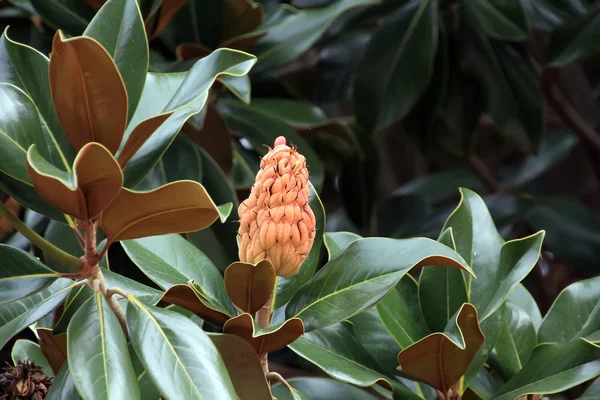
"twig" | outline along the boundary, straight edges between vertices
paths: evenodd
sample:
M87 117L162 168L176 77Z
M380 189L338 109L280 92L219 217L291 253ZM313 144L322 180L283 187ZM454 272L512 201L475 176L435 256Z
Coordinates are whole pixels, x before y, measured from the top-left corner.
M78 258L58 248L35 232L7 209L1 201L0 203L0 217L4 217L14 228L29 240L32 244L40 249L47 254L53 259L65 265L71 269L76 271L80 269L82 265L82 261Z
M273 372L269 372L266 376L267 380L269 380L273 379L278 381L288 388L288 389L291 393L294 389L291 386L279 373Z
M271 311L273 302L273 291L270 297L266 303L260 310L256 312L255 319L257 323L261 328L266 329L270 326ZM268 354L269 353L265 352L258 355L261 362L265 376L269 375L268 358Z
M565 97L556 85L558 77L558 70L554 68L550 68L542 71L541 76L541 87L546 99L548 103L561 118L565 125L572 129L577 136L592 147L594 151L600 154L600 137L596 131L583 119Z
M476 155L472 153L467 153L465 156L467 163L471 169L480 179L488 192L495 193L500 191L500 187L495 177L491 171L484 162Z

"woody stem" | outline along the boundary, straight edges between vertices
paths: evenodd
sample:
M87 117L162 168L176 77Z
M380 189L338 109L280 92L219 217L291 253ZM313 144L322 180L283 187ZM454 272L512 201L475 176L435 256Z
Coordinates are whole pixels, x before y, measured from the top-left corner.
M271 313L274 294L272 293L265 305L262 306L261 309L256 312L255 319L258 325L263 329L267 329L270 324ZM268 359L268 352L264 352L258 355L265 375L266 376L269 374Z

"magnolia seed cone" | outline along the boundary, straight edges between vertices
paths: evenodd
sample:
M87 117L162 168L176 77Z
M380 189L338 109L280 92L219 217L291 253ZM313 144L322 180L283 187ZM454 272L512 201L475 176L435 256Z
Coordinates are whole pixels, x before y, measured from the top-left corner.
M295 147L287 147L285 137L277 137L273 147L262 160L253 186L249 198L240 204L238 211L240 219L240 227L238 232L240 237L239 257L242 262L255 263L267 258L273 265L278 276L288 277L296 273L309 253L315 239L315 216L308 202L310 191L308 183L309 174L306 165L305 157L298 153Z

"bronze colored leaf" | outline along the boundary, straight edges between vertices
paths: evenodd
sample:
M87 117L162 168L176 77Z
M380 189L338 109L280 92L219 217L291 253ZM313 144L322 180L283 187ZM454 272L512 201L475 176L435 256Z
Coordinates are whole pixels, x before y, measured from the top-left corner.
M87 0L87 2L90 6L96 10L99 10L106 1L107 0Z
M155 190L147 192L137 192L123 188L115 199L102 215L100 222L109 242L173 233L184 233L198 231L209 226L219 218L219 213L217 207L201 184L191 181L176 181L160 187Z
M195 129L191 124L186 124L185 131L192 141L205 150L219 165L227 175L230 175L233 165L233 151L231 135L229 128L223 117L213 104L208 103L206 113L203 125L200 130Z
M259 358L251 346L244 340L234 335L222 334L211 334L209 336L213 343L217 348L224 362L237 394L240 399L245 400L263 400L271 398L271 393L262 368Z
M82 148L76 158L74 165L74 171L78 190L82 192L87 208L87 214L89 218L93 218L101 214L118 195L123 184L123 174L119 165L107 148L100 144L96 143L89 143Z
M36 146L32 145L28 151L26 162L30 178L37 192L50 204L59 210L80 220L88 220L97 216L115 199L121 189L123 182L122 172L118 164L110 152L103 145L96 143L87 143L79 152L74 162L74 169L72 174L59 170L44 159L37 150Z
M211 53L211 49L201 44L188 42L184 42L186 43L182 43L176 47L176 55L178 59L184 61L196 59L206 57Z
M222 35L222 39L225 40L250 32L259 26L262 22L264 13L262 4L247 0L225 0L225 21Z
M302 322L299 318L292 318L277 326L256 332L252 316L250 314L244 313L227 321L223 328L223 332L227 334L233 334L242 338L248 342L255 350L257 354L274 352L283 348L296 340L304 334L304 326Z
M206 320L220 324L224 324L230 317L209 307L202 301L202 297L198 292L188 285L175 285L168 289L161 298L159 303L164 302L176 305L191 311Z
M255 265L249 263L239 262L234 262L225 270L224 277L225 288L229 297L236 306L243 311L252 314L258 311L261 307L267 303L274 291L276 279L276 271L269 260L264 260Z
M456 345L449 337L442 333L434 333L413 344L400 352L398 359L402 367L403 372L430 385L443 393L447 393L450 388L462 377L478 350L484 343L484 336L479 326L477 312L473 305L465 303L460 310L456 319L456 324L460 332L456 337L462 335L464 342L464 349Z
M155 39L168 25L172 19L182 7L186 4L188 0L163 0L157 22L155 30L151 37L151 40Z
M78 150L88 143L95 142L102 144L114 155L120 145L127 122L128 104L126 89L117 67L109 54L97 41L88 37L79 37L63 40L59 30L54 37L49 67L50 81L52 96L59 119L72 145Z
M54 373L57 374L67 358L67 337L66 333L57 335L53 335L51 330L47 329L36 329L37 332L40 339L39 344L42 351Z
M172 114L172 112L160 114L140 122L133 130L127 139L117 158L122 168L127 164L134 155L150 137Z

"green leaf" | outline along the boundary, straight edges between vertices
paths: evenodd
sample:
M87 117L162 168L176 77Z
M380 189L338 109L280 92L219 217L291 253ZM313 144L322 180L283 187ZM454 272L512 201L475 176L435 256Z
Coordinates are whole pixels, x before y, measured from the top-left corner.
M246 104L250 104L251 98L251 84L250 80L248 76L224 76L219 78L219 81L233 94L240 100Z
M382 24L374 34L363 55L357 70L354 85L354 109L359 123L369 130L380 130L404 118L422 96L430 81L438 45L438 7L435 1L418 1L413 0L404 5Z
M463 273L459 270L451 268L425 267L421 273L418 286L419 300L423 314L429 328L433 332L442 332L448 322L456 312L464 303L468 302L468 297L467 282ZM440 235L439 242L456 251L456 248L452 232L452 228L448 228Z
M595 400L600 394L600 379L596 379L596 381L589 386L580 398L579 396L577 400Z
M73 35L80 35L86 27L93 14L93 9L88 5L86 1L76 0L30 0L31 3L43 19L56 28L63 29Z
M286 316L302 318L307 332L328 326L354 315L374 305L385 296L408 271L414 267L433 264L450 265L470 271L463 259L447 247L429 239L421 238L398 240L383 238L366 238L355 241L330 261L295 294L286 310Z
M41 367L44 374L50 377L54 377L54 374L47 360L38 344L28 340L20 339L14 343L11 353L11 358L14 364L16 365L18 361L24 362L33 362L36 366Z
M286 304L303 285L310 280L316 270L320 260L321 251L326 223L326 218L323 204L311 183L310 185L311 191L309 198L309 204L315 215L316 225L317 230L311 251L299 270L296 274L288 278L282 277L278 278L277 283L276 294L274 300L274 308L276 309Z
M185 285L192 279L195 287L203 297L209 307L230 316L236 315L236 310L227 295L222 276L212 262L199 250L179 235L172 234L170 235L156 236L139 239L123 241L122 245L130 259L151 279L160 287L166 290L172 286L180 284Z
M544 318L538 333L540 343L563 342L568 342L578 338L584 337L589 335L600 329L600 277L596 277L589 279L580 281L572 284L563 290L559 295Z
M155 305L160 299L164 293L164 292L147 286L132 279L130 279L124 276L108 270L103 270L104 278L109 288L118 288L126 293L134 295L139 300L147 304ZM125 308L127 304L125 300L120 300Z
M378 371L379 367L367 352L354 335L348 323L341 323L305 334L289 346L295 353L308 360L322 369L330 376L340 381L362 387L368 387L377 383L391 389L392 385L392 379ZM393 381L394 389L398 390L403 399L419 399L419 397L399 382Z
M79 258L84 255L84 251L78 241L71 227L62 223L55 221L50 221L44 233L44 238L55 246L72 255ZM43 262L52 269L59 272L72 272L59 261L54 260L50 254L43 253Z
M558 1L552 0L522 0L523 5L527 14L532 29L543 32L551 32L565 23L586 14L587 10L586 6L582 0L562 0Z
M31 255L19 249L8 246L0 243L0 305L21 299L39 291L47 287L58 278L58 274L47 267Z
M528 360L537 344L537 337L535 327L528 314L519 307L508 302L506 306L506 311L501 332L495 347L497 352L499 361L506 376L510 378L517 374Z
M317 377L297 377L297 378L286 379L290 385L303 393L309 398L313 400L330 400L336 398L342 398L346 400L374 400L377 398L363 390L357 388L353 386L330 379ZM282 384L277 384L272 387L272 394L280 400L288 400L292 398L286 388Z
M140 399L140 393L127 345L127 340L117 318L101 293L96 293L78 309L69 324L67 333L68 363L72 378L79 393L86 399Z
M576 268L596 274L594 266L600 254L600 225L591 210L577 200L566 196L554 195L550 196L539 196L531 199L533 203L526 216L526 220L531 229L544 229L547 233L545 244L546 248L559 258L565 260L571 265Z
M324 234L324 244L327 249L330 260L347 247L353 242L358 239L362 238L361 236L351 232L328 232Z
M540 147L538 153L527 156L519 166L516 172L507 180L502 183L502 187L507 188L512 188L521 186L530 182L537 178L550 168L566 157L577 144L578 140L571 131L566 129L557 131L545 138Z
M479 81L485 100L485 110L505 137L517 145L522 151L529 152L535 151L539 146L544 135L543 117L544 113L543 99L539 85L539 79L528 59L507 44L489 41L480 31L472 31L466 30L461 33L461 68L465 74L471 75Z
M2 347L16 334L54 310L66 297L72 285L72 281L68 279L58 279L46 289L19 300L3 305L0 309L0 347Z
M49 391L45 399L48 400L63 400L67 399L72 400L79 400L80 397L75 387L72 379L70 374L69 367L67 362L65 362L57 375L54 379L51 386Z
M104 4L89 24L83 34L96 40L106 49L113 59L120 73L126 88L128 101L128 120L132 117L136 109L143 90L148 68L149 57L148 44L144 24L137 2L133 0L110 0Z
M252 100L250 107L254 110L268 115L281 120L290 125L300 128L305 128L323 125L327 120L325 113L318 107L307 101L281 98L274 99L270 98L260 98Z
M503 324L505 312L505 307L501 307L482 322L480 318L480 328L484 335L485 341L476 354L464 375L464 379L466 386L470 385L484 365L497 342L500 335Z
M129 296L130 305L127 310L127 322L130 332L132 345L141 362L148 372L154 384L166 399L193 399L216 398L225 400L237 398L234 388L222 359L211 340L195 323L178 313L143 304L133 297Z
M495 393L493 400L513 400L525 394L551 394L561 392L600 375L600 349L589 344L582 340L575 340L568 343L543 344L536 347L528 362L524 365L522 370Z
M217 48L221 40L221 35L224 27L225 5L228 3L218 0L189 0L185 6L178 11L169 25L163 36L173 36L176 43L186 42L201 43L209 48Z
M53 326L52 333L55 335L66 333L70 322L75 314L80 308L84 304L91 298L94 296L94 291L89 285L84 285L72 289L66 299L63 306L62 312L58 321Z
M40 117L40 121L45 134L57 150L51 149L52 155L47 158L57 165L68 171L76 154L61 125L55 109L51 94L48 70L49 60L46 56L31 47L12 41L7 35L5 31L0 39L0 82L13 84L26 93L37 107ZM37 143L43 148L45 143Z
M479 180L469 169L457 168L427 174L413 180L405 184L394 191L394 195L409 195L413 194L418 195L428 202L433 203L437 203L455 196L457 187L466 187L478 192L484 191L484 188Z
M395 289L390 292L381 302L377 304L376 309L384 325L402 349L406 348L425 337L429 332L427 325L423 317L419 303L418 293L419 289L417 282L410 276L408 275L400 280Z
M493 397L493 393L497 391L505 382L499 377L495 374L484 368L481 368L475 377L471 381L469 384L469 388L482 399L489 399Z
M446 222L443 230L452 227L457 251L469 263L478 279L467 281L467 286L470 290L470 301L479 311L480 322L484 320L500 307L515 286L528 275L538 261L544 235L543 231L522 239L516 239L505 243L497 231L495 226L484 202L476 193L466 189L461 189L462 200Z
M547 54L548 64L557 67L562 67L575 62L584 60L592 56L600 51L600 43L596 39L600 33L600 8L596 7L590 9L585 16L576 19L561 26L553 33L548 47Z
M286 137L288 145L292 143L298 147L298 151L306 157L307 165L310 171L310 179L317 192L321 191L323 183L324 175L323 165L321 159L304 138L294 131L291 127L281 120L263 112L255 110L251 106L247 106L238 101L226 100L222 100L219 104L225 107L223 116L232 130L236 130L242 133L251 143L255 151L262 156L266 154L268 150L265 146L273 146L273 143L277 137L282 136Z
M518 307L522 310L526 312L532 322L536 332L537 333L542 322L542 316L538 306L535 300L529 291L525 287L523 284L518 284L509 295L507 298L507 304L512 304Z
M483 30L488 36L505 41L522 41L527 39L529 29L524 8L520 0L510 2L506 2L501 0L461 0L460 3L462 11L471 25L478 30Z
M227 49L219 49L196 62L189 72L182 74L148 74L146 81L137 109L132 118L125 133L125 142L129 137L132 131L140 122L160 114L173 113L169 117L138 150L128 163L124 171L126 187L135 187L152 168L157 162L169 146L185 121L193 115L199 113L204 106L208 97L208 92L218 75L241 76L247 74L256 61L256 57L243 52Z
M276 68L294 60L306 51L319 39L338 16L350 9L361 5L374 4L374 0L337 0L326 7L304 10L296 10L286 5L285 8L281 7L277 12L281 18L272 18L257 28L257 32L266 31L266 35L259 39L253 47L251 52L259 58L256 68L257 73Z

